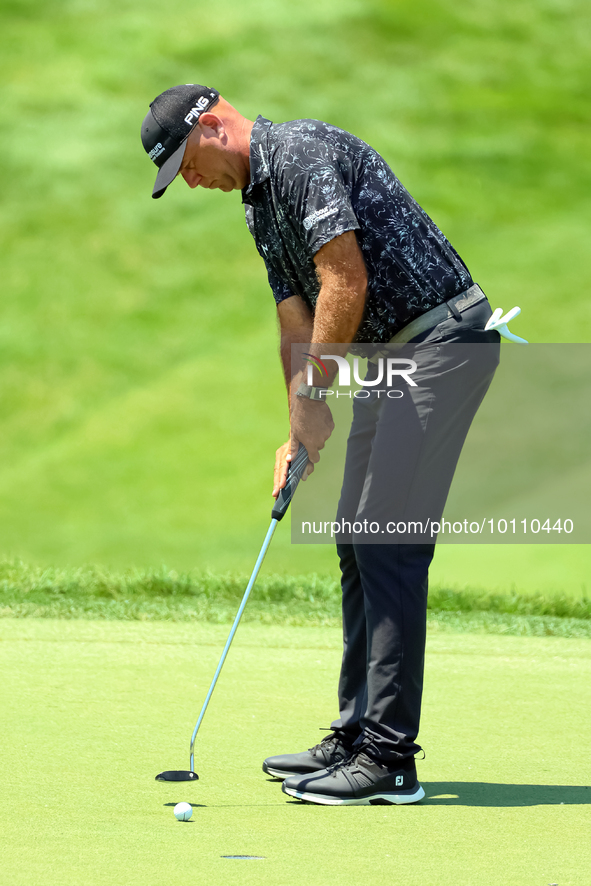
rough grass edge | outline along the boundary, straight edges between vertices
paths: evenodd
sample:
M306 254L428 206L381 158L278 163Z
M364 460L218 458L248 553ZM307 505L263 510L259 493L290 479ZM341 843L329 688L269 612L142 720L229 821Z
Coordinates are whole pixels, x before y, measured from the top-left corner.
M246 575L234 573L191 572L179 573L166 567L156 570L133 569L117 572L98 567L64 568L30 566L20 561L2 561L0 565L0 617L25 618L63 618L68 619L197 621L224 624L233 620L248 579ZM541 636L591 637L591 599L572 598L562 593L546 594L493 593L489 591L435 587L429 591L429 625L434 630L479 631ZM244 621L266 624L336 626L340 624L340 587L336 577L309 574L300 576L262 575L257 582L244 615Z

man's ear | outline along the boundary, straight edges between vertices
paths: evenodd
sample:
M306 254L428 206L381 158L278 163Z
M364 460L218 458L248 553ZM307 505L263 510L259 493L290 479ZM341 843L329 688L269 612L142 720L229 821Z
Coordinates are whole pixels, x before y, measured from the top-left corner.
M200 116L198 124L202 131L208 129L214 131L218 138L222 139L225 134L225 127L223 122L220 117L212 113L205 113Z

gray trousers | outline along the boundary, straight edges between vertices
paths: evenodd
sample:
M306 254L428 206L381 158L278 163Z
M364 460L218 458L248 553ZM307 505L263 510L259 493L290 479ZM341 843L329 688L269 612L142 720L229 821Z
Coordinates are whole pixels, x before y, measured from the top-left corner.
M500 340L497 332L484 332L484 326L492 310L485 300L417 337L399 352L405 357L413 354L419 368L415 376L418 384L398 400L376 395L355 401L337 521L354 524L420 521L440 518L466 434L493 377L499 360ZM395 544L380 531L380 543L369 533L352 531L336 537L342 575L343 655L339 687L340 718L331 725L352 740L364 740L371 755L386 761L413 756L422 748L415 742L419 729L425 650L428 573L436 541L429 533L397 534ZM377 378L377 368L369 363L368 378Z

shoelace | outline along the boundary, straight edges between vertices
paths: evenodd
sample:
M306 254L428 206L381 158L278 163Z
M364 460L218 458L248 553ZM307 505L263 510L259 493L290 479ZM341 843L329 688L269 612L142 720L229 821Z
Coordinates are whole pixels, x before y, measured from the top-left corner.
M310 752L315 758L320 750L327 751L329 743L335 743L338 738L337 734L334 732L329 735L325 736L320 743L309 749Z
M363 752L366 747L371 744L371 738L366 738L361 742L355 746L352 754L337 762L328 767L327 770L333 777L336 777L339 771L346 768L357 766L357 759Z

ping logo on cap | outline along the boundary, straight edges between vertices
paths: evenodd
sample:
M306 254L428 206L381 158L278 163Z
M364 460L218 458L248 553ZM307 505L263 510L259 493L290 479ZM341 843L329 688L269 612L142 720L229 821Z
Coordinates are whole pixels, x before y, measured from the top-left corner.
M191 125L198 120L202 112L209 106L210 102L209 97L203 96L197 100L196 104L189 112L184 119L187 125Z

